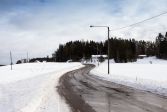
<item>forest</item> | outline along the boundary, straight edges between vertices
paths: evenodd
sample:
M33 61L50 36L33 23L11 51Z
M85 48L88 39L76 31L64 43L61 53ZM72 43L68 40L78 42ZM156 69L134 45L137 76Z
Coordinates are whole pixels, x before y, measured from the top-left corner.
M138 56L139 55L156 56L157 58L166 59L167 59L167 33L164 35L163 36L160 32L159 34L153 42L151 41L143 41L145 40L138 41L134 39L130 39L112 38L109 39L109 47L110 53L109 55L110 59L114 59L116 63L131 62L136 61L136 60ZM91 57L91 55L100 55L107 54L108 48L108 40L103 41L105 42L86 41L82 41L78 40L76 41L71 41L64 44L60 44L58 49L52 54L53 58L58 62L64 62L68 60L79 61L82 59L90 59Z

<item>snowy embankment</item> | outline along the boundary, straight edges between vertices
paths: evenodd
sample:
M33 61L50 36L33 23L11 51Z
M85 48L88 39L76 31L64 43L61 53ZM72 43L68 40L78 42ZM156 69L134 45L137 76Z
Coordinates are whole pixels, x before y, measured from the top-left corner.
M149 58L139 59L138 58L137 62L129 63L114 63L112 59L110 62L110 73L108 76L107 71L107 61L106 61L99 66L98 66L94 69L91 72L91 74L98 76L103 79L121 84L133 87L139 89L145 90L153 92L167 96L167 61L165 60L157 59L154 57L147 57Z
M69 112L69 109L64 100L60 98L56 90L56 86L58 85L59 78L65 73L69 71L83 67L84 66L79 63L31 63L27 64L14 65L12 70L10 70L10 66L5 66L0 68L0 112L56 112L54 111L61 112Z

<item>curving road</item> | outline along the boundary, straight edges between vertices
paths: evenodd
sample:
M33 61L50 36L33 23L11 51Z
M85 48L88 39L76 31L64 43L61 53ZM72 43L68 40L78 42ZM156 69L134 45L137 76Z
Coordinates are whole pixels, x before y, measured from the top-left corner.
M86 65L85 67L77 70L66 73L65 75L60 78L58 89L59 94L66 99L67 103L69 104L73 112L167 112L167 97L162 96L148 92L139 90L129 87L122 85L117 84L115 83L102 80L97 77L93 75L90 75L89 72L95 66L91 65Z

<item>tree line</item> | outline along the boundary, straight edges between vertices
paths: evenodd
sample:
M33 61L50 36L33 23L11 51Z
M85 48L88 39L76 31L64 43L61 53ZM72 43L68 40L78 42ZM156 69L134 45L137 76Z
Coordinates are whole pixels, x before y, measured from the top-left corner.
M110 38L109 41L110 45L109 46L110 53L109 55L110 59L114 59L116 63L117 62L132 62L137 60L138 55L143 54L141 55L154 56L156 55L156 43L154 42L147 41L141 40L143 41L137 41L134 39L128 39L114 38ZM84 58L85 59L90 59L92 54L93 55L99 54L97 55L105 54L109 54L107 53L108 49L108 40L104 41L104 42L86 41L82 41L76 40L78 41L72 41L68 42L65 44L60 44L58 49L53 53L53 59L54 57L57 62L63 62L68 60L79 61Z
M17 61L16 64L27 63L40 62L55 62L55 59L51 57L47 56L47 57L38 58L26 59L22 59Z
M132 62L137 60L138 56L139 55L156 56L157 58L166 59L167 59L167 33L164 35L160 33L159 33L155 40L156 41L146 41L142 40L138 41L134 39L130 39L112 38L109 39L109 44L110 42L109 48L110 52L109 57L110 59L114 59L116 63L127 62ZM91 57L91 55L101 55L108 54L108 40L103 41L99 42L92 41L82 41L79 40L75 41L70 41L64 44L60 44L57 50L53 53L51 58L48 57L44 58L34 58L29 60L29 62L33 62L38 61L43 62L41 61L54 62L65 62L68 60L77 61L81 61L81 59L90 59ZM20 60L19 59L17 63L19 63L22 61Z

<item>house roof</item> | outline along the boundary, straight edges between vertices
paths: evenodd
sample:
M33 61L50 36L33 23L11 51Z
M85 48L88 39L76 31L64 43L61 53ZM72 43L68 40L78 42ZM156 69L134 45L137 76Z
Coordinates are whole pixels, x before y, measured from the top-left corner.
M137 55L140 57L147 57L147 55Z
M92 58L97 58L102 56L102 57L106 58L108 56L106 55L91 55Z

